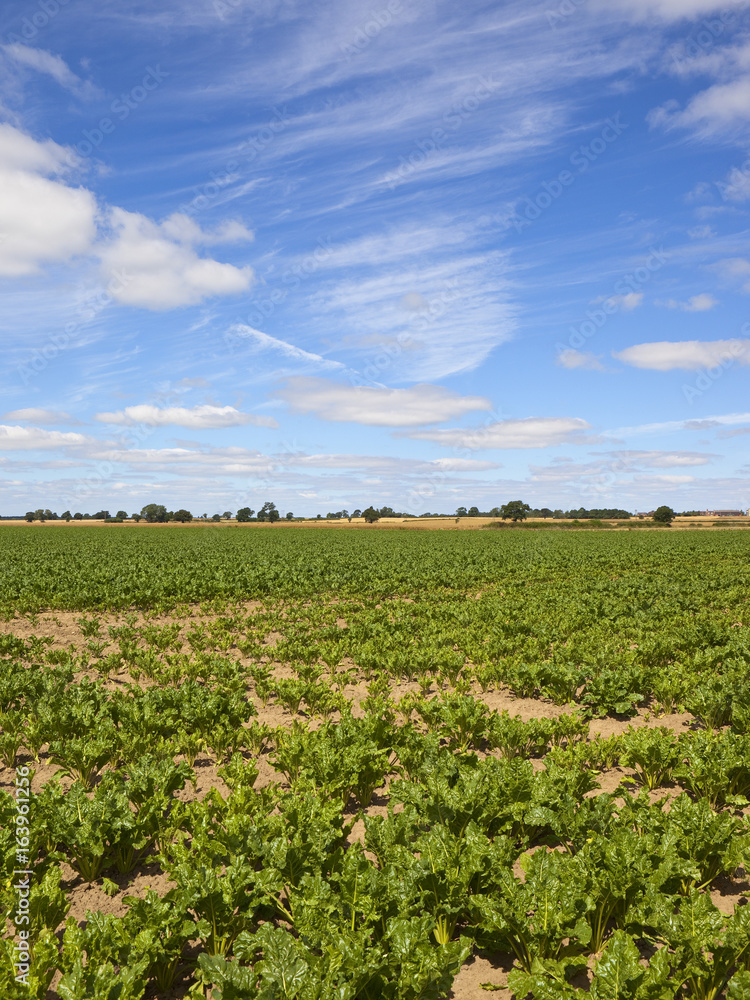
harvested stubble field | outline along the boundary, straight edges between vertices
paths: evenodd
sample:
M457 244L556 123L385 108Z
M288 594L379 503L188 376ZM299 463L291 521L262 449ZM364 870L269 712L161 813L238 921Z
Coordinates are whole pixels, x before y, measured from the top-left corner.
M745 532L320 532L197 527L170 531L44 525L0 530L0 734L4 936L0 968L0 996L72 1000L186 997L340 1000L479 999L488 988L520 998L645 998L750 996L750 907L746 907L750 809L749 540ZM28 984L14 981L19 904L13 872L24 864L33 868L28 925L32 951ZM17 845L15 792L29 768L29 848Z

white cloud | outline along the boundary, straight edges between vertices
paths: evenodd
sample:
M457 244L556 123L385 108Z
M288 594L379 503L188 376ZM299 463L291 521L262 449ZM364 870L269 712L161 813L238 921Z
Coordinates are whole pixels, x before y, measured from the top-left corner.
M691 297L685 302L680 301L673 299L668 300L662 304L668 308L689 312L706 312L718 305L718 300L708 293L702 293Z
M73 418L68 413L61 411L54 411L36 408L23 408L4 413L4 419L15 420L30 421L36 423L41 423L56 424L73 422Z
M570 348L560 352L555 362L560 366L567 369L583 369L588 370L605 371L604 367L592 352L584 352Z
M114 461L139 465L160 465L181 466L183 474L193 469L199 475L203 468L209 468L212 473L229 475L234 474L244 475L270 471L274 465L274 460L259 452L241 448L216 448L202 451L185 448L168 448L136 449L101 449L93 457L109 461Z
M415 432L408 435L413 438L432 441L446 447L464 448L472 450L544 448L566 443L583 443L587 440L584 434L590 427L587 421L579 418L524 418L526 419L498 421L483 428L467 429L443 429Z
M239 220L226 220L213 231L203 231L193 219L182 213L174 213L161 223L162 233L175 242L193 245L212 245L239 242L252 242L255 234L250 230Z
M748 168L750 161L747 161L743 168L733 167L728 176L726 182L717 182L717 185L724 200L739 202L747 201L750 197L750 171Z
M353 469L386 475L413 476L427 473L466 472L490 471L501 467L496 462L458 458L445 458L429 461L421 461L403 457L341 454L320 454L304 455L280 456L280 461L285 465L303 467L334 469Z
M696 371L705 368L710 368L723 363L738 361L742 364L750 364L750 340L731 339L708 342L701 341L661 342L647 343L636 345L619 352L613 352L613 356L624 363L642 369L661 371L680 370Z
M688 475L674 475L664 474L664 475L634 476L634 482L639 483L650 484L648 483L671 485L681 485L696 482L696 478Z
M323 420L356 423L384 427L410 427L450 420L476 410L491 410L492 403L484 397L464 397L442 386L419 384L406 389L395 389L345 385L327 379L307 377L288 378L284 388L275 393L297 412L311 412Z
M55 449L63 447L80 446L86 444L88 439L79 433L50 431L34 427L25 427L10 425L0 425L0 450Z
M346 366L339 362L327 360L320 355L306 351L280 339L271 336L252 327L242 324L236 324L231 327L229 332L238 337L246 340L260 349L273 351L281 354L289 360L315 364L316 367L320 367L338 370L346 370Z
M632 292L624 294L612 296L607 300L610 304L624 312L632 311L637 308L642 304L644 297L644 292Z
M510 339L516 327L515 308L510 302L509 255L498 251L476 253L477 232L473 233L456 219L431 229L416 229L405 224L402 231L392 229L386 237L348 244L329 259L340 264L340 274L320 285L310 297L310 305L317 314L315 328L321 338L329 336L331 325L352 331L347 341L360 355L365 376L381 382L379 374L370 375L370 370L388 371L387 382L439 382L453 374L473 370L487 358L491 351ZM356 260L356 249L361 247L364 256L358 268ZM422 253L414 253L414 245L422 249Z
M728 8L727 0L594 0L598 8L610 11L614 7L633 20L650 20L657 19L668 22L676 21L703 16ZM741 0L736 6L744 5Z
M678 452L650 451L622 451L610 453L617 465L639 466L649 468L670 468L703 466L720 457L714 454L682 451Z
M750 260L743 258L725 258L717 263L716 268L720 275L726 280L730 282L741 282L742 291L750 294Z
M248 425L252 424L271 428L279 427L277 421L270 417L243 413L231 406L218 407L211 405L200 405L192 408L178 407L160 408L150 404L142 404L128 407L123 410L115 412L105 412L96 414L95 419L104 423L131 426L139 423L148 426L178 426L195 429L216 429Z
M89 82L81 80L76 74L72 72L61 57L45 50L27 46L21 43L15 43L3 46L3 51L14 61L51 77L61 86L77 96L87 99L101 95L99 89Z
M603 432L609 437L627 437L642 434L669 432L684 430L709 430L723 426L730 426L750 423L750 413L729 414L709 416L700 420L672 421L653 423L636 426L619 428L611 431Z
M649 123L653 126L662 126L670 129L675 127L694 129L700 134L707 135L733 128L750 120L750 77L746 76L725 83L718 83L695 95L689 102L684 110L680 110L676 101L670 101L660 107L653 110L648 116Z
M113 207L110 212L110 222L115 235L101 251L102 268L106 282L114 282L113 296L121 302L153 310L162 310L197 304L210 296L235 294L249 289L254 277L251 267L240 268L197 255L193 245L205 241L199 228L188 220L189 225L181 222L185 217L173 216L160 225L140 214ZM175 242L175 236L179 236L180 242Z
M51 141L39 143L7 123L0 125L0 232L4 237L0 242L0 275L16 277L36 273L43 262L65 261L89 251L96 234L97 205L92 193L82 188L74 188L50 177L64 169L68 153L64 148Z
M114 298L128 304L159 310L199 303L209 296L231 294L246 290L253 280L252 268L240 268L197 255L195 245L252 239L252 235L241 223L231 220L208 234L185 216L174 215L160 225L141 215L113 207L107 214L111 237L97 246L99 211L93 192L67 184L57 176L78 164L74 153L51 141L39 142L6 122L0 125L0 276L17 277L37 273L43 264L99 254L106 281Z

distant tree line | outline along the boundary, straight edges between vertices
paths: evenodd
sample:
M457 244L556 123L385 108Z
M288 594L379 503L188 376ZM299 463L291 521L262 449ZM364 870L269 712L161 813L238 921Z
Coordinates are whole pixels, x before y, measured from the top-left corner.
M68 510L59 515L49 509L39 509L25 513L25 521L86 520L103 520L109 523L120 523L126 520L131 520L137 523L144 519L147 523L188 522L195 520L208 520L216 522L233 518L231 510L222 513L195 515L185 509L170 511L163 505L152 503L144 506L140 511L129 514L123 510L119 510L113 516L107 508L92 514L77 512L73 514ZM280 520L280 514L274 503L266 501L257 513L247 506L237 511L236 520L241 522L248 521L263 521L274 522ZM285 515L288 520L292 520L294 515L290 512Z
M570 510L552 509L547 507L535 508L520 500L514 500L482 512L477 506L459 506L453 515L427 512L419 515L396 511L389 506L378 507L372 506L351 511L344 509L317 515L314 520L350 520L363 518L368 524L384 518L490 517L516 521L531 518L575 520L579 519L626 520L634 516L628 511L617 508L587 509L582 507ZM267 500L257 512L249 506L237 510L235 516L229 509L221 513L194 515L186 509L169 510L163 505L152 503L129 515L122 509L111 515L109 510L103 509L93 514L65 511L60 515L49 509L39 509L25 513L25 521L90 520L103 520L109 523L119 523L129 519L135 522L143 520L148 523L189 522L196 520L218 522L235 518L237 522L278 522L281 516L275 504ZM677 514L667 508L673 516L699 516L701 511L687 511ZM285 520L307 520L307 518L295 518L292 512L286 512Z
M488 511L482 512L475 506L468 509L462 506L456 509L455 516L462 517L488 517L519 520L527 518L580 519L628 519L632 516L630 512L620 509L587 509L582 507L574 510L551 509L547 507L539 508L533 508L519 500L510 502L498 507L494 507Z

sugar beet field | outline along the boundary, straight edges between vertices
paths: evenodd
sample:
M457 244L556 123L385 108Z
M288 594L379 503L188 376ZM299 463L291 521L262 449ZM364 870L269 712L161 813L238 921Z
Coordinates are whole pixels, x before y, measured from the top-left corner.
M0 527L0 829L4 934L0 956L0 997L78 1000L200 997L215 1000L476 1000L495 990L501 998L628 1000L750 998L750 605L750 534L741 531L505 532L324 531L219 527L44 527Z

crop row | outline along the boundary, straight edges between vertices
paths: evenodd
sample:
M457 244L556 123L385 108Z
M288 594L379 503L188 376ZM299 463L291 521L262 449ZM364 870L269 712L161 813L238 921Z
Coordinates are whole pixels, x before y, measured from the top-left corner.
M12 720L24 719L24 746L75 779L68 790L55 779L31 795L33 995L42 997L56 973L64 1000L112 997L141 998L147 989L167 990L177 978L225 1000L251 995L274 997L412 998L445 995L460 965L475 948L508 954L516 996L573 997L570 978L597 957L593 989L608 997L612 976L626 979L633 997L688 995L712 1000L732 981L732 997L744 997L750 930L747 908L721 915L706 890L747 863L750 838L744 814L750 792L750 736L729 730L685 732L639 728L608 740L587 739L587 723L577 715L525 723L456 691L429 700L415 695L406 716L374 679L360 719L344 708L338 721L271 729L257 725L252 704L238 687L188 682L176 688L138 687L108 693L101 682L74 681L71 665L37 666L6 661L2 734L13 732ZM125 898L125 916L89 914L84 927L69 917L60 947L56 933L68 910L60 864L69 864L79 879L113 886L106 873L130 874L144 863L155 864L171 879L167 893ZM208 747L214 753L229 794L213 791L200 803L175 797L194 776L189 759ZM15 802L5 792L0 798L5 913L11 913ZM632 773L613 794L596 794L598 773L620 764ZM10 941L6 941L0 981L4 996L30 995L11 980ZM259 757L271 761L280 782L256 790ZM389 799L386 816L366 813L377 788ZM364 843L349 838L358 815L364 815Z
M603 616L611 622L632 615L657 619L741 603L750 581L750 566L747 560L748 537L743 531L661 533L648 535L609 533L571 534L496 532L462 533L391 531L324 532L302 529L293 532L251 531L231 527L187 528L178 531L81 528L74 532L54 526L23 528L5 526L0 535L3 574L0 580L0 607L9 613L55 609L171 607L216 599L293 598L329 595L379 598L399 594L440 596L493 587L514 597L514 610L521 610L528 596L557 606L557 591L568 595L563 605L577 610L581 620Z

